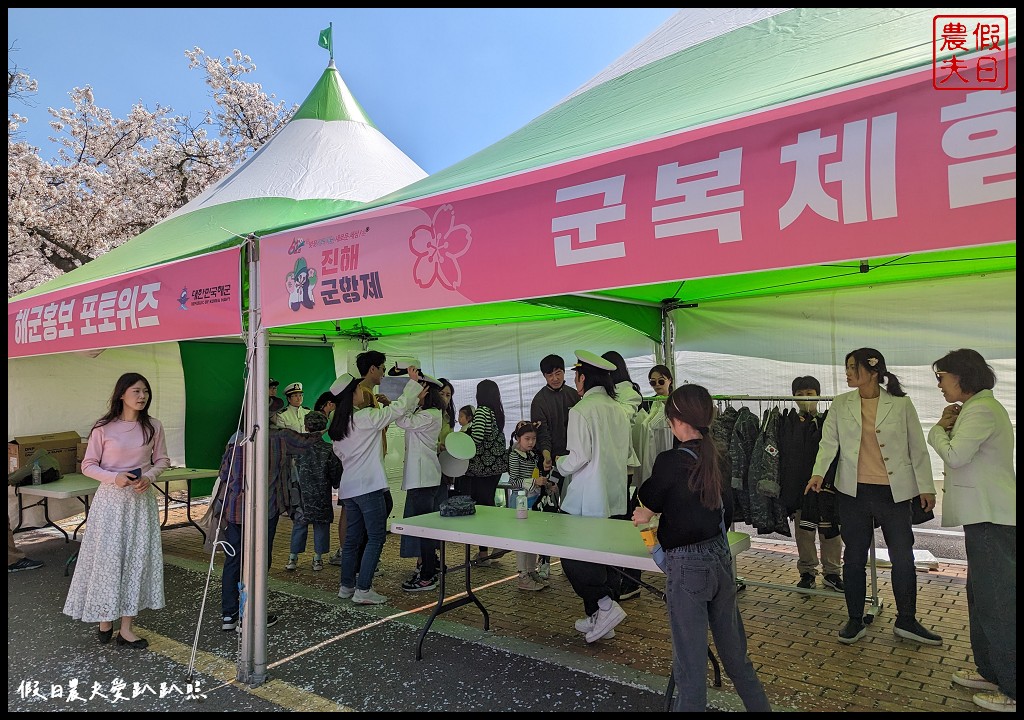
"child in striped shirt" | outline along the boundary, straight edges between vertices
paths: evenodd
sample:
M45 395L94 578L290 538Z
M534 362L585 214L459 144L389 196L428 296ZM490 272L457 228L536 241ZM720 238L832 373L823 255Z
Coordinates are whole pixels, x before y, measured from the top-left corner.
M519 421L512 434L512 443L509 449L509 482L511 486L510 499L510 507L515 507L515 498L519 495L525 493L528 505L531 509L543 493L547 478L541 477L538 468L538 457L534 449L536 445L539 422ZM537 554L517 552L518 589L528 591L538 591L548 587L548 582L537 573Z

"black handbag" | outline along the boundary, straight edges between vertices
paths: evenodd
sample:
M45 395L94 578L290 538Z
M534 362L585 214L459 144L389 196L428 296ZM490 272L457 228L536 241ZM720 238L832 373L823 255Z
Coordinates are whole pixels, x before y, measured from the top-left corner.
M930 510L926 512L921 505L921 499L920 495L911 499L912 520L912 524L916 525L924 523L934 519L934 512Z

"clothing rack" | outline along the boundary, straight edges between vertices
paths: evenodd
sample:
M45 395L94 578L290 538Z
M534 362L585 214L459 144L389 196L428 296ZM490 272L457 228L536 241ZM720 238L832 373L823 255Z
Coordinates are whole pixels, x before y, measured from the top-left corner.
M799 402L830 402L835 396L795 396L773 395L713 395L712 400L720 402L780 402L784 401ZM870 586L871 595L866 598L867 604L863 621L868 624L881 612L882 606L878 596L876 553L874 534L873 534L869 550ZM734 576L738 589L743 589L747 586L768 588L810 595L842 597L842 593L831 590L811 588L801 588L791 585L746 580L739 576ZM735 530L735 522L731 529Z
M713 395L712 399L716 401L816 401L830 401L834 399L834 396L787 396L765 395Z

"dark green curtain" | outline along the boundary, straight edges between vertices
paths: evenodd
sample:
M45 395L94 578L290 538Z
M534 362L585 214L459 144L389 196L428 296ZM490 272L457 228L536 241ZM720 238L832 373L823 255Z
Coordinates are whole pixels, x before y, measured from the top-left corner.
M179 342L186 392L185 427L185 453L187 466L197 468L218 468L228 439L236 428L243 395L245 346L239 343ZM289 383L297 381L304 385L304 405L311 408L319 394L328 389L335 376L333 353L330 347L284 346L270 346L270 376L280 381L282 390ZM214 480L196 482L193 490L196 495L209 494Z

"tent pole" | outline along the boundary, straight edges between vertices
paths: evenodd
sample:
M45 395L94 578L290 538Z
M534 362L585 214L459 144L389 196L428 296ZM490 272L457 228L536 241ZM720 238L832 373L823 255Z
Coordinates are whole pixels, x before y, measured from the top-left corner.
M673 342L672 336L674 331L671 315L671 305L663 302L661 309L661 341L656 350L656 364L662 364L669 368L674 378L676 374L674 363Z
M237 679L256 687L266 680L267 654L266 611L269 544L268 502L269 408L268 390L269 376L269 356L267 336L259 304L259 249L257 237L250 235L248 239L249 303L249 321L247 331L247 343L250 353L248 373L247 416L253 419L248 432L253 442L246 444L246 480L249 491L244 494L246 526L243 530L243 580L246 596L243 600L244 611L241 619L242 643Z

